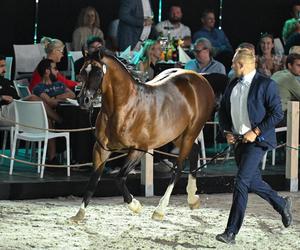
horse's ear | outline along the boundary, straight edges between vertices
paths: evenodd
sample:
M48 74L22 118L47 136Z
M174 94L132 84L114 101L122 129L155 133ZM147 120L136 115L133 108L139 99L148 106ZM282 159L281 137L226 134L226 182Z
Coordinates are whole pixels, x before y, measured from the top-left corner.
M84 49L84 46L82 46L82 49L81 49L83 57L84 57L85 60L88 54L87 50Z
M105 53L105 47L101 46L100 48L99 46L99 52L98 53L100 60L102 59Z

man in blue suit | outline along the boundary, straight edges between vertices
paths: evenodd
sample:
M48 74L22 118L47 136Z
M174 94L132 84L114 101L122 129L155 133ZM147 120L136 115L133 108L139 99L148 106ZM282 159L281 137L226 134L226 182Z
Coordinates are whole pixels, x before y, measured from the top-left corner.
M236 143L235 151L235 155L238 168L233 194L233 201L226 229L223 233L216 236L216 240L229 244L234 244L236 234L238 233L244 218L249 192L255 193L270 203L273 207L282 217L282 222L285 227L289 227L292 222L291 205L291 197L282 198L268 184L263 181L259 167L266 150L270 149L276 146L275 126L282 120L283 116L280 99L275 82L259 73L255 69L255 56L251 50L245 49L238 49L234 56L232 63L232 67L237 78L229 84L224 94L219 112L220 125L223 130L227 131L226 136L227 141L230 145ZM236 134L242 135L242 141L236 141Z

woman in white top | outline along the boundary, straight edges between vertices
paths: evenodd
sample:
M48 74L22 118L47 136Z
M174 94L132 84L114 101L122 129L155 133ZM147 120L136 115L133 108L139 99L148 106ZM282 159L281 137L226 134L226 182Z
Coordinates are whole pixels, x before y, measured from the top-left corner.
M78 26L73 33L73 35L72 46L75 51L81 50L81 49L83 45L84 47L88 37L92 35L97 36L103 39L104 41L104 35L101 29L100 28L100 20L99 15L97 11L94 7L89 6L83 9L82 9L79 15L78 20Z

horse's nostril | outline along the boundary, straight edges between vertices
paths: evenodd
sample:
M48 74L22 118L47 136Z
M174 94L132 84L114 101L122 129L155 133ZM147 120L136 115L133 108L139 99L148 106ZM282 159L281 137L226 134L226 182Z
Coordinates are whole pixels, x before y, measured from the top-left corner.
M89 97L85 97L84 99L84 103L87 104L91 101L90 100Z

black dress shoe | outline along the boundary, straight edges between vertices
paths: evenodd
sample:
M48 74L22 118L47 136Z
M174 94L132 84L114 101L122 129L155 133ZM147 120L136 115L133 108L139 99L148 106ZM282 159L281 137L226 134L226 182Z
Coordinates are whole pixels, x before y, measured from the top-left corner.
M290 197L286 197L284 198L286 202L286 203L285 207L282 213L282 221L283 225L287 228L288 227L292 224L292 199Z
M229 244L233 244L237 243L235 241L235 235L234 233L226 232L227 231L223 232L225 233L219 234L216 236L216 240L217 240L224 243Z

